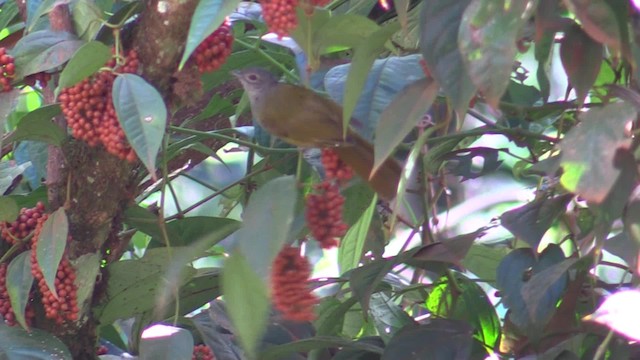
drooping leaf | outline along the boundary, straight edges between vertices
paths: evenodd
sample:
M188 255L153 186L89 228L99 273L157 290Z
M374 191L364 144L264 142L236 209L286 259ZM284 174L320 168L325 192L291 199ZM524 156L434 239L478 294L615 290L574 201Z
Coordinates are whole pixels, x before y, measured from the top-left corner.
M359 263L363 254L364 246L376 207L377 201L377 197L374 196L369 206L355 224L351 226L341 241L338 251L338 264L341 274L342 274L358 266Z
M234 11L241 0L200 0L192 17L190 26L186 41L184 53L181 59L179 67L181 69L200 43L216 30L223 22L226 16Z
M395 303L391 297L383 292L379 292L371 295L371 300L369 312L378 332L383 340L387 342L397 333L406 327L408 327L416 324L412 317L407 314L399 305Z
M417 250L412 256L412 260L425 261L434 261L455 264L459 264L461 260L465 258L468 252L475 240L484 235L486 229L482 228L474 232L467 234L460 235L438 242L426 245Z
M71 354L65 344L48 332L38 329L32 329L28 332L18 327L12 327L0 322L0 353L5 354L7 359L52 360L50 359L63 360L72 360Z
M294 216L294 212L297 196L296 182L294 176L284 176L273 179L258 189L251 197L243 215L243 224L236 234L236 241L251 268L258 274L266 278L273 260L289 237L289 232Z
M362 305L363 312L368 312L369 308L370 297L377 289L381 281L384 277L386 273L390 271L393 266L393 261L386 259L381 259L368 263L361 267L355 268L351 273L349 282L354 295Z
M529 312L529 318L534 319L539 314L538 307L548 305L545 298L550 290L554 287L557 282L567 278L567 271L579 260L576 258L570 258L558 263L550 266L534 274L522 287L521 292L527 308Z
M54 282L57 274L59 265L66 247L69 227L67 216L63 207L61 207L49 215L42 228L37 244L36 251L38 266L41 270L46 283L50 291L57 297L57 293Z
M17 142L27 140L37 141L57 146L60 146L63 141L67 136L66 132L56 124L52 122L52 118L60 114L61 110L59 104L53 104L38 108L28 113L21 118L14 132L9 136L8 140L12 142Z
M472 1L464 12L458 35L458 45L466 68L472 81L486 99L489 104L496 108L509 82L513 68L514 59L517 52L516 41L519 32L535 8L531 0L520 0L507 2L487 0Z
M108 47L100 42L94 41L87 42L75 52L69 62L60 75L58 87L61 89L73 86L94 73L100 69L112 56L111 51Z
M499 340L501 327L499 318L493 305L489 300L484 290L476 283L461 274L456 274L455 284L452 284L447 277L442 277L436 286L431 290L425 307L433 314L439 317L444 318L465 321L474 327L474 337L490 348L494 348Z
M370 70L376 58L382 50L388 40L399 28L399 23L391 23L373 33L354 48L354 55L352 61L345 88L343 104L343 124L345 133L350 123L351 117L356 106L367 79Z
M567 6L576 16L580 21L586 33L591 37L598 42L608 46L615 51L620 50L621 46L621 38L620 29L614 12L610 5L605 0L563 0Z
M101 26L104 19L104 13L96 4L94 0L78 0L73 3L72 15L75 31L75 33L79 35L83 40L88 41L94 39L100 29Z
M535 250L538 246L543 236L560 215L565 213L567 205L574 196L571 194L564 194L553 198L541 197L525 205L503 213L500 218L502 226L508 230L519 239L524 241Z
M561 162L564 172L560 180L561 184L568 190L581 196L586 200L601 203L605 198L621 172L614 162L617 149L621 147L628 147L631 140L625 133L625 125L634 120L637 112L628 103L613 103L600 108L591 109L580 116L581 123L569 131L561 143Z
M34 278L31 272L31 255L30 251L24 251L14 258L8 266L6 276L6 287L14 314L16 320L23 328L28 329L25 317L25 310L29 301L30 293Z
M439 86L433 79L427 78L423 78L409 85L399 93L389 105L382 113L379 121L376 127L374 149L374 160L373 173L391 155L395 149L404 139L417 125L431 106L437 94Z
M236 251L227 258L224 265L222 286L227 310L229 315L232 320L236 334L249 357L254 358L258 347L258 342L263 335L267 324L269 305L268 290L262 274L256 273L249 261L242 253Z
M63 64L71 58L73 54L83 43L70 33L59 31L41 30L29 34L18 41L11 52L14 57L14 61L16 66L16 77L21 78L25 76L57 68Z
M441 86L446 96L450 98L454 108L463 114L476 90L464 66L462 56L457 46L459 29L464 11L471 2L470 0L439 0L423 2L420 23L420 49L429 70L431 74Z
M112 95L113 101L119 122L131 146L150 173L155 177L156 169L156 158L161 145L167 123L167 110L163 99L156 89L139 76L132 74L119 74L113 84Z
M578 102L582 104L591 88L595 82L599 73L603 59L604 47L599 43L593 40L577 26L573 26L566 32L560 48L560 54L563 66L568 77L571 85L575 88Z
M522 331L532 336L537 336L544 326L555 312L556 306L564 291L568 280L566 274L557 278L554 283L547 287L548 289L536 303L535 314L531 314L527 300L523 298L523 286L534 276L553 266L562 262L565 258L561 249L556 244L551 244L536 258L532 249L526 248L521 248L514 250L503 258L497 270L496 284L502 297L504 304L510 311L509 319Z
M394 360L398 359L411 360L429 359L434 360L469 359L471 352L473 329L465 322L443 319L431 319L428 324L417 326L409 326L403 329L396 334L387 345L382 356L382 360Z
M187 330L177 327L160 324L155 324L143 331L139 345L140 359L156 359L160 360L179 359L187 359L191 357L193 353L194 341L191 333Z
M11 222L17 218L19 213L19 209L14 199L6 196L0 196L0 222L6 221Z

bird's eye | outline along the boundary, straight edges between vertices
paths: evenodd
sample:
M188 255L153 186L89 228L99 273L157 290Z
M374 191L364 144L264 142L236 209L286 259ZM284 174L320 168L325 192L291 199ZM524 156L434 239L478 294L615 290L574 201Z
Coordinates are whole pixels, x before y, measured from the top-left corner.
M247 74L247 79L252 82L254 82L258 80L259 79L258 75L254 74L249 74L248 76Z

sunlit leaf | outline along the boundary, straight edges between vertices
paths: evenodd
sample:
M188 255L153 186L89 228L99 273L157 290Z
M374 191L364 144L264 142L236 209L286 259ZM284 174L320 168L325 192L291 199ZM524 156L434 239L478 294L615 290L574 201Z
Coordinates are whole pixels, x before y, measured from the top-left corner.
M112 57L111 50L105 45L96 41L92 41L85 44L76 51L65 67L60 75L58 86L60 89L70 87L80 82L100 69Z

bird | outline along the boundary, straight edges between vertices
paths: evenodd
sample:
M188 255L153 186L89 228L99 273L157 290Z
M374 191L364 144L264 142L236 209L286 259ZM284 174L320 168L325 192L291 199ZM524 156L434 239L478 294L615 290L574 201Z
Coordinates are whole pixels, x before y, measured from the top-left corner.
M321 148L332 147L340 159L348 165L376 191L382 200L391 201L395 198L402 170L401 166L394 158L389 158L382 163L372 175L372 170L374 163L374 149L372 143L358 134L355 130L349 127L345 135L343 130L342 107L335 102L305 87L281 82L274 74L262 68L251 67L232 71L233 75L239 80L248 97L253 117L266 131L288 143L303 148Z

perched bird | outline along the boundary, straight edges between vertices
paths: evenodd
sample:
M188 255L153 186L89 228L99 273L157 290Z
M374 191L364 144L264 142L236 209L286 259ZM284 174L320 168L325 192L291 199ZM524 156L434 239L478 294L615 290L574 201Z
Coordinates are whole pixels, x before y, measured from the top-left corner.
M381 198L389 201L395 198L402 168L394 159L389 158L371 175L374 159L373 145L350 128L343 137L342 108L335 102L322 96L311 90L297 85L282 83L271 73L261 68L248 68L241 70L236 70L231 73L238 78L248 95L253 116L264 129L273 135L293 145L306 148L315 147L333 147L341 160L354 169L356 173L369 183Z

